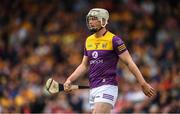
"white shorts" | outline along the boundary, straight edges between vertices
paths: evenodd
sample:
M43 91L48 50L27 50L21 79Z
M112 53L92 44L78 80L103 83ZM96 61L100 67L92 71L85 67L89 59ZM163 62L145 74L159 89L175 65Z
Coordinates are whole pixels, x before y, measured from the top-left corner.
M110 85L102 85L102 86L95 88L91 89L90 92L89 100L90 108L93 109L94 109L94 106L96 102L103 102L108 103L112 105L113 108L117 99L118 93L118 86Z

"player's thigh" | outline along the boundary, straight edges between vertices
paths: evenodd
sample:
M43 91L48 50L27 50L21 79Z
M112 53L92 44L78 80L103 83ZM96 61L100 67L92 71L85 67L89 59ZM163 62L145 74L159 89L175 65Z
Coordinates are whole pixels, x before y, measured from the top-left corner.
M100 113L110 113L112 108L112 104L107 103L103 102L96 102L94 107L93 114Z

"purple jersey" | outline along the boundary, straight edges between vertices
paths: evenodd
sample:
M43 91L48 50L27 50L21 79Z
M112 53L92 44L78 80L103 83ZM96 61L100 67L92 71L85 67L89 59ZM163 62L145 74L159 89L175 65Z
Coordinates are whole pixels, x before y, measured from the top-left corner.
M89 61L89 67L90 65L89 73L89 77L90 87L92 88L97 87L103 85L117 85L116 76L116 67L118 60L119 57L118 56L126 50L126 47L122 39L116 36L110 32L107 32L104 36L100 38L96 38L94 34L90 36L87 39L86 38L84 55L88 57Z

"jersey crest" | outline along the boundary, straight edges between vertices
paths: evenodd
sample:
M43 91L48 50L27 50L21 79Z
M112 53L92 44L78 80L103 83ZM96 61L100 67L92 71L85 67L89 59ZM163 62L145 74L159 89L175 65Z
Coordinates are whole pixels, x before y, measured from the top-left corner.
M96 38L94 34L88 37L86 41L86 50L113 50L113 47L112 40L115 35L109 32L108 32L101 38Z

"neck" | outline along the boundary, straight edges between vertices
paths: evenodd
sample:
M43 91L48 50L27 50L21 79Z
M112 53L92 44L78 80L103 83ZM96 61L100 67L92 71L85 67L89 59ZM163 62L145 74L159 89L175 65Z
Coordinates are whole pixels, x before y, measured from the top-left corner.
M104 36L104 35L107 31L107 30L104 26L102 29L95 33L95 34L97 38L100 37Z

